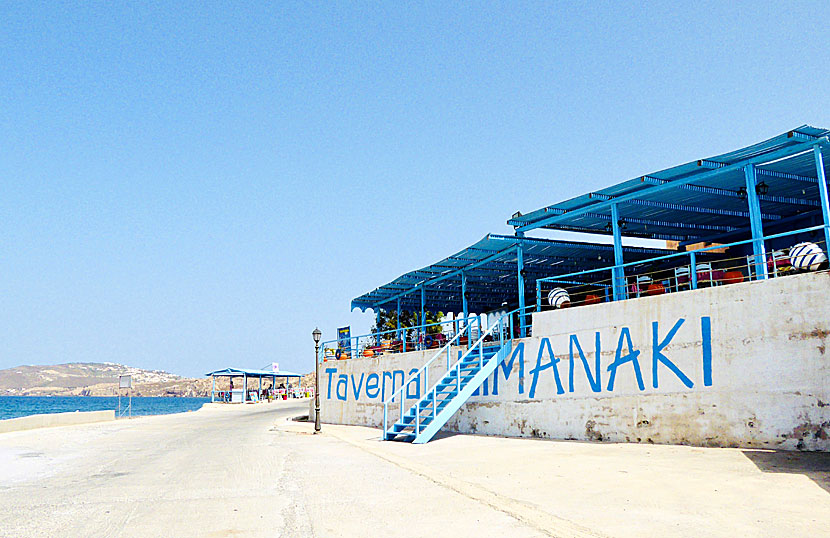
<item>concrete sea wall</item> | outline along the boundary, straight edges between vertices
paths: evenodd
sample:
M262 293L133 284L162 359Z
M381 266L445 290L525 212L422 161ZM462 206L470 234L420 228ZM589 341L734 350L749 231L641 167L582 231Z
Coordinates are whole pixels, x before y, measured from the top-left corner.
M830 274L820 273L788 277L534 314L533 337L514 341L512 354L447 424L447 430L498 435L569 439L818 450L830 450L830 356L826 355L830 325ZM432 351L323 363L320 378L323 422L378 426L382 419L382 401L432 355ZM419 397L425 385L414 380L406 387L409 398ZM443 356L429 373L430 386L441 375ZM452 360L461 350L453 349Z
M39 428L71 425L110 421L115 419L115 413L112 409L103 411L77 412L32 415L23 417L0 420L0 433L35 429Z

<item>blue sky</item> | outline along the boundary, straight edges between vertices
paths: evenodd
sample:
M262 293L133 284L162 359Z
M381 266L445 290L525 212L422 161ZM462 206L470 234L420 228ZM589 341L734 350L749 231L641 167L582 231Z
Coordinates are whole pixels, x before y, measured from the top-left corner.
M5 2L0 6L0 185L0 298L0 369L25 364L110 361L192 375L228 365L259 367L276 360L284 369L308 371L314 367L311 331L317 324L331 338L337 326L351 324L357 333L369 328L373 315L349 312L349 300L404 273L455 252L489 232L509 233L506 218L624 179L749 144L803 124L830 127L830 54L826 45L829 2L657 3L634 7L616 3L397 4L393 3L222 3L180 1L126 4Z

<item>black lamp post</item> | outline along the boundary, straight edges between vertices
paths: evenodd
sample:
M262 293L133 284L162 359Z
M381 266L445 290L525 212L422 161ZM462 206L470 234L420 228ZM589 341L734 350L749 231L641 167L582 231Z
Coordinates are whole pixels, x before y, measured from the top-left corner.
M315 425L314 429L316 434L321 431L320 418L319 379L319 344L322 334L318 327L312 333L315 345L315 358L314 356L315 364Z

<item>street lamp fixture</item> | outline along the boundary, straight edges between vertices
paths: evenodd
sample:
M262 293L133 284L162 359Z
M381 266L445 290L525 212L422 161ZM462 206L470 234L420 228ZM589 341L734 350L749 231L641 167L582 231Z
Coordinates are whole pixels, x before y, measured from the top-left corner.
M314 357L315 365L315 425L314 430L315 434L321 431L320 418L319 380L319 344L322 334L319 328L315 328L312 335L315 345L315 353Z

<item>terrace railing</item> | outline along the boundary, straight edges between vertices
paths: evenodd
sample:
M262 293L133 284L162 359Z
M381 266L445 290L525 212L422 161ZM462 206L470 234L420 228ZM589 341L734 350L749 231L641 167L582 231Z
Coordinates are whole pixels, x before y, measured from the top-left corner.
M823 233L803 243L811 243L815 247L780 248L781 239L801 234L808 234L826 230L824 225L820 225L766 236L760 239L749 239L651 258L608 267L537 279L536 308L541 311L544 295L556 288L563 288L569 297L570 307L615 300L613 290L616 278L618 293L617 300L695 289L705 286L716 286L752 280L762 280L810 270L816 271L820 261L825 260L822 267L826 267L827 251ZM727 250L738 246L754 244L755 248L751 254L738 256L725 254ZM779 242L779 248L767 245L771 242Z
M480 316L469 316L464 318L382 331L377 331L344 339L329 340L321 344L319 360L356 358L364 356L371 357L389 353L394 353L441 348L450 340L456 341L461 345L469 345L482 331ZM433 330L438 327L438 331Z

